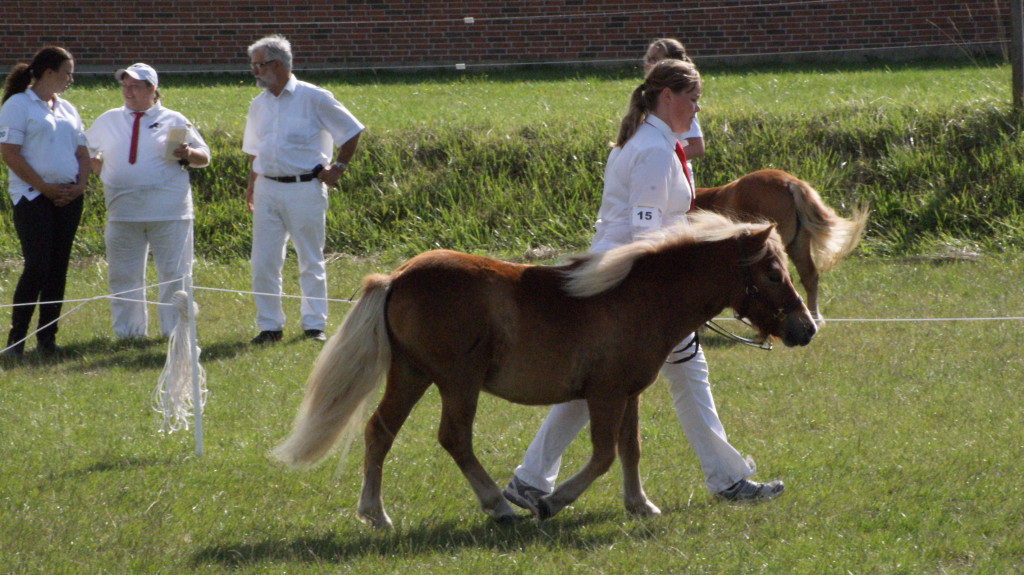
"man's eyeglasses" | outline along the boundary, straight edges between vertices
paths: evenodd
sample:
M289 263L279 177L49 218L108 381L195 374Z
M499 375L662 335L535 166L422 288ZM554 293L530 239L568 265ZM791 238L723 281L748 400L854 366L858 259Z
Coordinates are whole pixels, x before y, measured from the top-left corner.
M275 59L272 59L261 62L252 62L250 66L254 69L260 70L273 62L278 61Z

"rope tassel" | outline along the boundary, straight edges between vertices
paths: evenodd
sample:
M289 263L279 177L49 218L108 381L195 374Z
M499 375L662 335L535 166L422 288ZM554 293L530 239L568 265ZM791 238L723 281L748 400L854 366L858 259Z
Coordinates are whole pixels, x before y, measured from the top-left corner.
M200 415L205 405L207 392L204 369L198 363L200 348L195 344L192 320L199 311L195 303L189 311L189 297L185 291L176 291L172 297L172 305L179 311L179 320L169 336L167 359L152 398L153 409L163 416L159 431L170 433L189 428L189 419L195 411L195 394L199 396L199 410Z

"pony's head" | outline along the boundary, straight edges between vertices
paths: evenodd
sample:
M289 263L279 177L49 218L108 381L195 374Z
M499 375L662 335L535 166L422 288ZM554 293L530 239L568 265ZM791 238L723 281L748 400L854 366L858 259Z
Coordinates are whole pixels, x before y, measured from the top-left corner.
M734 271L739 279L726 304L740 316L749 320L765 339L769 336L780 337L786 346L807 345L816 331L815 324L794 287L788 272L788 263L780 237L771 223L738 223L713 212L697 212L688 216L688 221L647 234L636 241L607 251L579 256L566 268L564 290L573 297L590 297L610 290L622 283L640 259L681 246L705 244L734 245L736 254L730 262L722 261L715 265L738 266Z
M816 324L794 286L788 271L788 264L783 245L773 223L741 224L745 229L735 237L739 247L738 265L743 269L744 286L730 305L739 317L747 319L760 333L763 338L770 336L779 338L786 346L807 345L817 331Z

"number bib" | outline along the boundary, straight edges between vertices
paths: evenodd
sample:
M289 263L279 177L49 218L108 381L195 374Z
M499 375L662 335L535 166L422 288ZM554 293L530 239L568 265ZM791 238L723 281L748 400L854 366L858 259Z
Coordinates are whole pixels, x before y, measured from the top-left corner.
M662 228L662 216L661 212L658 208L642 206L635 206L632 210L632 219L631 225L634 230L650 231Z

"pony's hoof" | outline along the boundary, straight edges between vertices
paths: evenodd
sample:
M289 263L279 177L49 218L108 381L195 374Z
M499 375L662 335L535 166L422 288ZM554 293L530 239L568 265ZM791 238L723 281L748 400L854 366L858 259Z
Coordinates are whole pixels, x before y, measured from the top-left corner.
M553 517L557 511L552 509L546 497L537 500L537 519L542 521Z
M358 512L357 517L361 522L377 530L385 530L394 528L392 522L385 512L382 511L378 513L370 513Z
M645 501L638 504L627 505L626 508L628 513L635 516L644 518L651 517L655 517L661 515L661 510L655 505L649 501Z
M493 516L492 519L496 524L503 526L507 526L514 525L520 521L520 516L513 514L511 515L503 515Z

